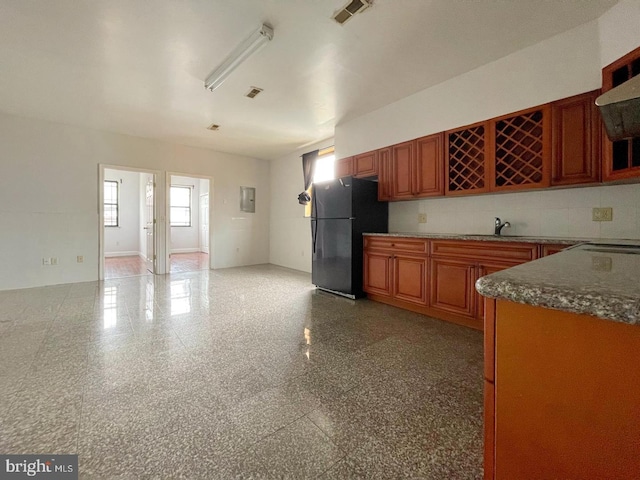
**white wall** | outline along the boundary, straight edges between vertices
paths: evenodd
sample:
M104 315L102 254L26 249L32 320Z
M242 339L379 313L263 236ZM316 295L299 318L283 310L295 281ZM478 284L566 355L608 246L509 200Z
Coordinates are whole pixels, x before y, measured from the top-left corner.
M556 36L346 123L336 126L336 150L339 158L460 126L598 88L601 84L601 68L640 45L638 30L640 23L640 0L626 0L619 3L597 20ZM480 195L463 198L450 197L408 202L394 202L390 204L389 220L390 230L397 232L469 233L492 233L494 216L498 216L515 226L505 234L520 235L567 236L590 238L640 238L640 185L626 185L493 195ZM613 222L591 222L591 207L614 207ZM427 224L418 224L417 213L427 213Z
M640 239L640 184L628 185L604 186L570 189L449 198L438 198L415 201L390 203L389 226L391 232L410 232L488 234L493 233L495 216L511 223L512 227L503 229L503 235L594 238ZM592 207L613 207L613 222L592 222ZM427 224L418 224L418 213L427 213Z
M602 67L608 65L640 45L638 32L640 24L640 0L622 0L599 18L598 23L600 38L600 58Z
M335 133L336 151L339 158L383 147L429 134L465 125L565 97L595 89L601 87L601 66L598 22L594 21L526 48L435 86L412 95L354 120L338 125Z
M139 255L141 251L140 234L140 173L129 171L105 169L105 180L117 181L119 190L119 225L115 227L105 227L104 237L105 245L105 256Z
M151 170L174 171L214 177L213 267L218 268L269 262L269 162L197 148L189 147L4 114L0 114L0 144L2 148L0 164L0 222L2 229L0 236L0 290L54 284L94 280L98 278L98 242L99 232L98 209L98 164L125 166ZM244 218L239 213L239 185L257 187L256 213ZM58 266L42 266L42 257L58 257ZM84 263L75 263L78 255L84 255Z
M333 139L329 139L301 149L271 163L271 188L270 247L270 262L274 264L311 273L311 249L310 220L304 217L304 207L298 203L297 197L304 189L304 182L301 155L316 149L320 149L333 145Z
M200 250L199 245L199 221L200 217L199 210L200 182L201 179L174 175L171 175L170 184L178 186L188 186L192 187L191 196L191 226L187 227L170 227L171 234L170 238L171 246L170 244L171 253L178 253L197 252Z

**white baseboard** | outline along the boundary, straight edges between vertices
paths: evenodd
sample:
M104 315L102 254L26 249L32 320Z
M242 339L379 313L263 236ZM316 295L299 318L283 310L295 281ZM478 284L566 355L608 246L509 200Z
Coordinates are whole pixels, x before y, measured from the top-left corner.
M121 252L105 252L105 258L110 257L114 257L133 256L138 256L140 253L137 251L123 251Z
M200 252L200 248L198 247L194 248L185 248L175 249L171 249L171 253L195 253Z

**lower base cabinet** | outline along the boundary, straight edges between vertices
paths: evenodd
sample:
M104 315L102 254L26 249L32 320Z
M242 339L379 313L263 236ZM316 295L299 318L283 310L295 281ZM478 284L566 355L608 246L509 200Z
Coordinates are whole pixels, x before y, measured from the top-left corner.
M463 260L439 259L433 258L431 262L431 276L430 305L434 308L472 318L476 317L475 304L476 297L474 284L476 277L476 268L475 263Z
M364 236L364 289L370 299L481 330L483 326L484 299L475 291L475 283L478 278L537 258L540 247L536 244L527 244L511 242L485 242L458 240L433 240L405 237L381 236Z
M487 300L494 306L487 309L487 326L485 333L495 330L485 344L485 479L507 480L518 479L639 479L640 472L640 330L638 326L604 320L592 316L558 311L500 300Z
M372 252L364 251L364 289L369 294L396 299L418 305L427 305L427 300L427 268L428 262L427 258L416 255L399 254L388 252Z

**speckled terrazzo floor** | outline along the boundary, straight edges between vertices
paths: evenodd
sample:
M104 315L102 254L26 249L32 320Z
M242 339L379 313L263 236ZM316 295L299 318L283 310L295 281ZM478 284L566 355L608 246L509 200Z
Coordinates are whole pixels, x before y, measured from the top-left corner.
M146 276L0 293L0 453L79 453L80 478L250 478L397 479L401 478L454 479L482 478L482 333L365 300L353 301L315 291L307 274L267 265L164 276Z

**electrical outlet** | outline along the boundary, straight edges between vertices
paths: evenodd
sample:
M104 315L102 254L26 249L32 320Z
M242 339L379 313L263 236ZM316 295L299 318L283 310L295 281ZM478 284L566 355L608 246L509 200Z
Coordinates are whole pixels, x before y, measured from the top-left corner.
M592 221L599 222L608 221L612 221L612 217L613 211L612 207L606 207L598 208L596 207L592 209Z
M84 261L84 256L80 255L78 255L77 258L77 263L83 263Z
M427 223L427 214L425 213L419 213L418 216L418 223L423 223L421 224Z
M49 266L47 265L51 265L51 261L50 258L42 258L42 265Z
M58 265L58 258L56 257L51 257L50 262L51 265L54 266Z

